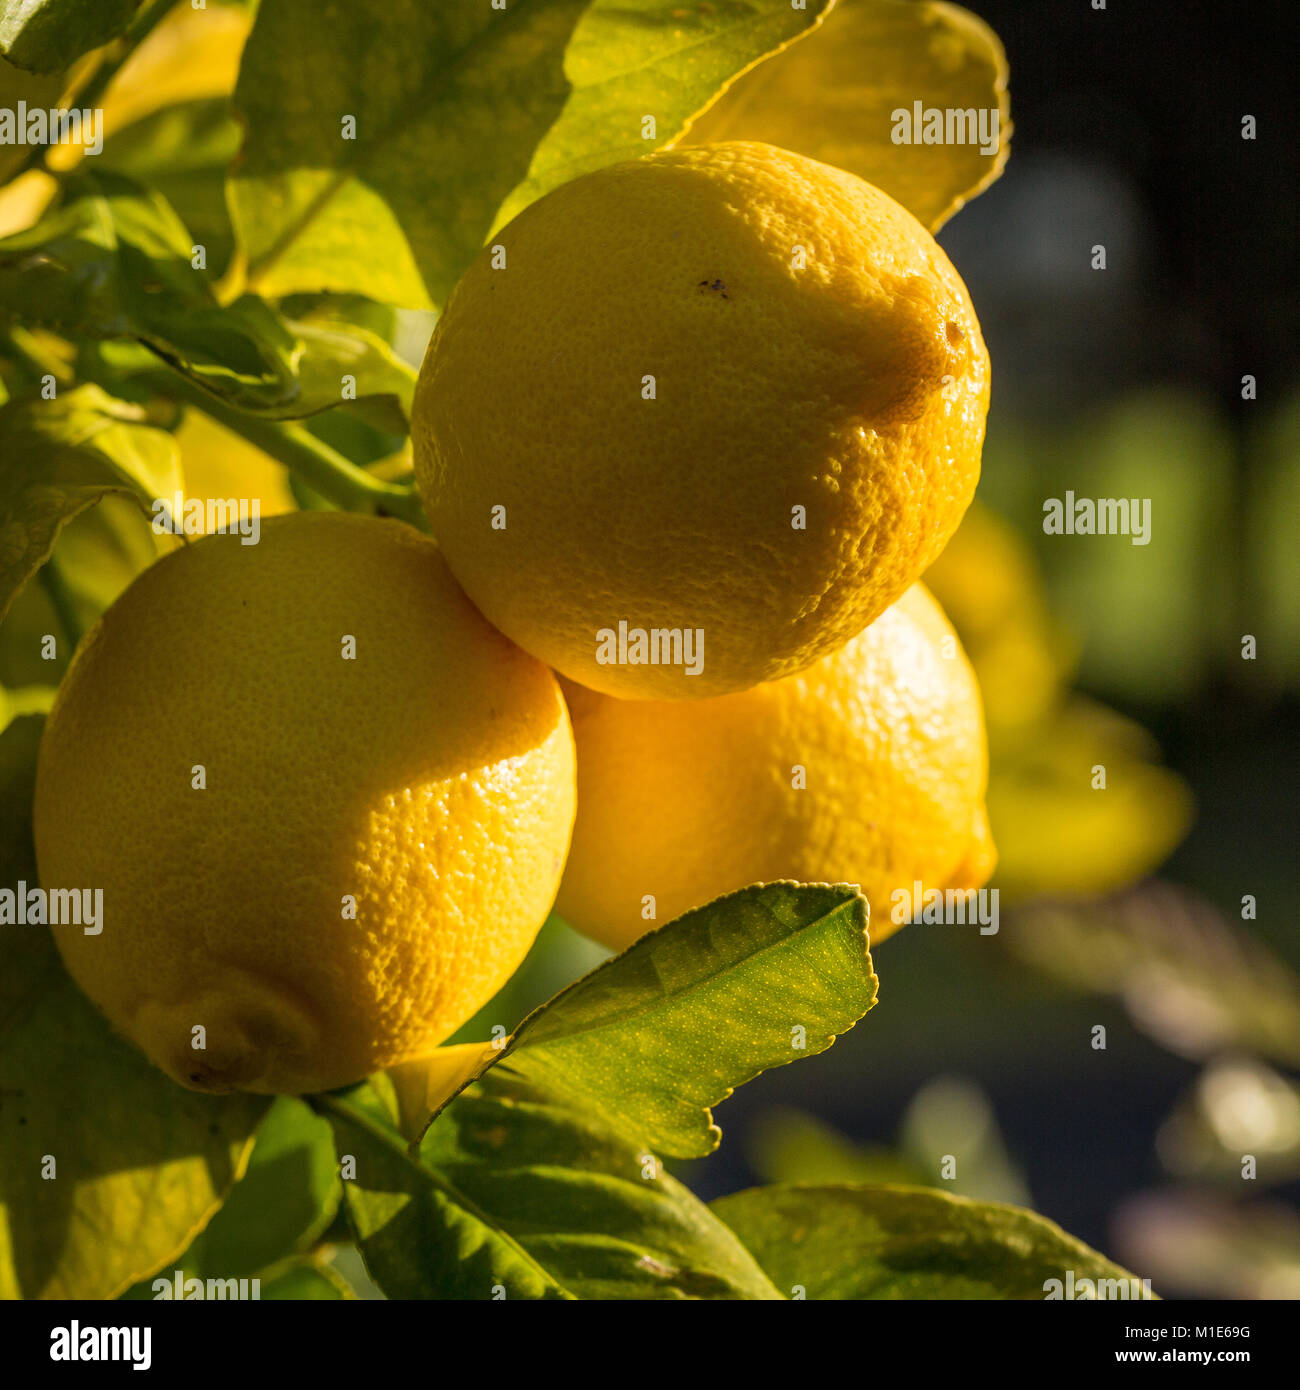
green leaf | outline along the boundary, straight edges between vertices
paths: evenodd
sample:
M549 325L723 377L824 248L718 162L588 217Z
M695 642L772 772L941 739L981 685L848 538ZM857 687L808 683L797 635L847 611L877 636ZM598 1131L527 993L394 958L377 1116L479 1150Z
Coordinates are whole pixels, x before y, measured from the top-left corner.
M0 564L0 618L5 614L20 588L50 554L59 531L68 520L110 492L125 492L147 505L154 499L173 494L182 481L173 437L145 425L141 408L116 400L94 386L83 386L49 401L15 400L0 408L0 533L7 539Z
M503 1289L507 1298L776 1298L776 1293L732 1234L632 1139L610 1131L597 1116L553 1099L501 1063L456 1100L428 1132L419 1151L410 1152L394 1124L386 1079L322 1103L334 1126L340 1160L355 1160L355 1177L344 1184L348 1210L367 1269L388 1297L492 1299Z
M64 971L47 927L0 924L0 1298L109 1298L179 1255L218 1206L246 1160L250 1137L267 1102L255 1096L212 1098L180 1089L112 1031ZM14 889L38 883L30 826L39 718L15 720L0 736L0 886Z
M180 1261L184 1269L201 1277L249 1276L289 1255L307 1251L331 1223L341 1199L341 1187L329 1124L298 1099L277 1097L259 1127L248 1168L220 1210Z
M253 1277L270 1278L268 1270L300 1268L293 1263L308 1252L334 1219L342 1194L330 1125L299 1099L280 1096L273 1101L258 1128L247 1168L218 1212L175 1263L185 1278L225 1280ZM135 1300L152 1298L151 1280L145 1278L124 1296Z
M1011 132L1007 86L1008 66L1000 40L982 19L954 4L907 0L840 0L817 30L741 77L690 129L686 141L693 144L724 140L753 140L785 147L856 174L891 195L933 231L999 176L1008 158ZM912 116L918 101L923 110L988 112L998 114L998 131L986 124L987 142L894 143L895 111Z
M9 0L0 13L0 52L18 67L38 72L54 72L70 66L78 57L125 33L142 0Z
M271 297L307 290L358 292L385 303L424 308L441 302L488 234L549 189L590 169L643 154L674 137L736 73L813 25L830 0L812 0L800 11L785 0L738 0L691 6L676 0L570 0L511 4L508 9L395 0L374 8L343 0L264 0L245 50L234 102L249 135L230 185L231 211L248 260L250 288ZM642 123L648 115L656 121L655 138L644 139ZM355 136L344 138L347 119L355 120Z
M69 178L66 200L33 227L0 241L0 305L11 319L41 325L67 336L137 337L216 390L223 372L250 385L275 378L275 366L247 322L248 314L220 310L204 273L191 265L194 240L164 198L119 174L90 172Z
M1079 1280L1126 1281L1091 1290L1096 1297L1149 1297L1129 1273L1036 1214L1010 1206L969 1200L921 1187L791 1184L747 1190L715 1201L711 1207L741 1238L783 1294L812 1299L1044 1299L1052 1290L1049 1280L1065 1281L1072 1270L1076 1297L1088 1296Z
M875 1004L877 983L867 946L867 903L854 887L777 883L751 886L688 913L594 970L524 1021L500 1059L551 1094L597 1110L612 1129L635 1134L657 1151L683 1158L704 1156L721 1140L709 1109L762 1071L824 1051Z
M247 295L228 306L218 305L206 275L192 266L193 238L163 197L116 173L83 174L70 181L69 199L34 227L0 242L0 309L21 322L45 326L66 336L135 339L169 366L233 407L277 418L300 417L323 411L353 397L392 396L408 413L417 372L370 330L326 319L291 323L260 299Z
M206 252L208 275L217 277L225 270L234 247L234 233L225 199L226 169L239 150L243 131L232 114L228 98L212 98L167 106L135 121L122 130L108 136L95 163L96 169L115 172L158 190Z
M344 1187L357 1239L373 1278L391 1297L491 1297L494 1283L521 1297L774 1297L774 1292L689 1193L665 1173L658 1155L694 1156L710 1152L720 1138L709 1108L762 1070L823 1050L873 1005L876 985L866 944L867 903L853 887L778 883L753 886L687 914L600 967L531 1015L502 1050L468 1045L436 1051L423 1067L425 1092L439 1113L416 1146L403 1146L422 1069L413 1065L328 1105L341 1156L354 1155L358 1172Z
M21 878L35 883L35 852L31 821L37 753L44 720L34 713L17 717L0 735L0 834L0 887L14 887ZM20 1006L30 987L44 967L43 962L53 959L53 943L47 934L33 933L31 949L6 962L7 969L0 973L0 1028L11 1011Z
M262 1273L260 1296L262 1300L322 1301L353 1300L356 1296L343 1279L323 1260L299 1258L284 1263Z
M54 686L30 685L16 688L0 687L0 731L6 729L12 721L31 714L46 714L52 705L56 691Z
M131 497L109 494L94 507L73 518L61 532L49 560L38 575L38 582L60 589L59 610L68 621L70 639L60 657L69 656L72 642L79 639L139 574L157 560L169 544L154 533L150 521Z
M345 1279L317 1254L288 1257L246 1276L201 1276L190 1271L182 1264L175 1269L160 1270L156 1278L141 1280L119 1297L127 1301L234 1301L239 1299L276 1300L351 1300L357 1297Z
M53 693L69 663L77 641L134 577L158 557L163 541L156 537L134 498L110 493L89 509L72 518L60 532L51 556L19 593L0 626L0 727L20 713L48 709Z

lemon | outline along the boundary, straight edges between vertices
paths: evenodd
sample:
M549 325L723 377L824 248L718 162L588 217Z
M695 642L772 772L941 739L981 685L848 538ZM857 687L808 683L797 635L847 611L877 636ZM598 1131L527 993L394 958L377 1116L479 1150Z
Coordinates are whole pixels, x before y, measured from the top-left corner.
M574 926L617 950L695 906L755 881L782 879L856 882L869 899L873 946L908 920L913 889L979 888L987 881L996 859L985 816L986 742L975 677L940 607L918 584L842 650L796 675L729 696L694 702L626 701L567 686L578 754L578 817L556 908Z
M398 521L315 511L267 519L257 546L215 534L165 556L133 582L82 643L61 686L40 746L34 836L45 889L103 889L102 931L64 924L54 934L68 970L114 1025L178 1082L196 1089L299 1093L339 1086L431 1049L484 1003L515 970L549 910L563 866L574 812L574 752L564 701L552 674L492 629L462 594L430 540Z
M584 175L532 204L495 236L459 282L432 337L418 384L412 429L418 482L448 564L475 603L511 639L573 680L614 696L660 699L700 698L736 691L795 672L843 645L901 595L937 555L958 524L978 481L990 363L966 288L927 230L888 196L854 176L768 145L736 143L668 150Z

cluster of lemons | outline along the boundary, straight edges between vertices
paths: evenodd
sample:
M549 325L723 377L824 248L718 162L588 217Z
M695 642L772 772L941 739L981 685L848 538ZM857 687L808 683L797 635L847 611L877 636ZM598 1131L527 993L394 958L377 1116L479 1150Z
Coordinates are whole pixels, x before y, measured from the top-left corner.
M521 212L469 268L440 318L420 375L412 423L417 477L435 540L398 521L327 511L290 512L264 522L257 545L219 534L172 551L134 581L80 645L46 725L38 771L34 832L44 887L104 889L103 932L55 928L67 967L111 1021L179 1082L202 1089L297 1093L334 1087L430 1051L487 1001L518 966L553 904L578 928L616 948L710 898L755 881L785 878L858 882L871 903L873 943L897 927L896 890L980 887L995 864L984 807L988 751L976 677L939 603L917 582L956 531L976 486L989 390L989 360L966 288L927 230L891 198L858 177L768 145L725 142L666 151L577 178Z

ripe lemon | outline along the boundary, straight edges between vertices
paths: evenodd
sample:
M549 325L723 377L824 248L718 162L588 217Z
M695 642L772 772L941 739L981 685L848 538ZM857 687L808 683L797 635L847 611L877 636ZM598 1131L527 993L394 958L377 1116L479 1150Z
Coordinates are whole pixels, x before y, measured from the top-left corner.
M39 754L34 833L43 886L104 890L101 934L63 925L54 932L68 970L112 1022L177 1081L197 1089L298 1093L335 1087L431 1049L485 1002L515 970L548 912L560 877L574 813L574 749L563 698L551 673L488 626L457 586L431 542L401 522L310 511L269 519L252 547L232 535L210 535L149 567L105 614L78 650L50 715Z
M556 909L575 926L617 950L693 907L755 881L783 879L857 882L870 901L873 946L903 925L895 890L978 888L989 879L995 856L985 817L986 743L978 689L971 669L939 605L917 584L841 651L796 675L734 695L690 703L625 701L567 686L578 754L578 818Z
M842 646L903 593L940 551L960 520L977 482L989 386L988 358L965 286L927 230L888 196L852 175L768 145L736 143L668 150L582 176L532 204L499 233L465 273L436 328L421 373L412 421L418 482L446 560L479 609L514 641L576 682L616 696L675 699L725 694L797 671ZM684 640L702 633L702 664Z

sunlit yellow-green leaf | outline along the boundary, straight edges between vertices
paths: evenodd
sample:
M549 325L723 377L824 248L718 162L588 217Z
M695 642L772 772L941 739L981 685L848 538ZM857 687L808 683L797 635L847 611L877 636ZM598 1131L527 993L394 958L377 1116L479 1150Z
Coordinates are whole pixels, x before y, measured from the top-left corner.
M216 1215L177 1259L175 1267L186 1278L224 1280L266 1277L265 1271L307 1255L333 1219L341 1199L341 1186L330 1126L297 1097L280 1096L272 1102L257 1130L252 1155L245 1171ZM140 1299L152 1296L148 1278L129 1291L126 1297Z
M318 1301L354 1300L356 1296L341 1276L322 1260L300 1257L270 1268L261 1275L260 1296L262 1300Z
M198 9L190 3L178 3L137 46L114 75L98 104L102 122L99 131L107 143L145 117L184 103L199 103L230 96L235 84L243 45L251 24L251 9L215 0ZM63 172L75 166L86 154L85 138L66 141L48 151L48 167ZM87 58L85 67L93 71L99 55ZM74 96L78 73L69 76Z
M1007 62L999 39L984 22L960 6L928 0L841 0L816 30L739 78L683 137L691 144L736 139L761 141L790 149L847 170L882 188L933 230L999 176L1008 156L1011 131ZM894 136L906 133L897 112L903 111L914 128L919 103L922 139L927 129L925 112L940 111L944 129L943 143L895 143ZM954 119L950 136L947 112L973 113L974 128ZM983 139L956 141L955 136L979 135L979 121L984 120Z
M94 386L84 386L50 401L13 401L0 409L0 617L22 586L49 554L64 523L111 491L128 493L147 504L151 499L170 495L181 485L175 446L171 436L146 424L142 409L110 397Z
M700 5L669 0L556 0L507 6L402 0L362 7L353 0L269 0L261 6L244 54L234 102L249 134L230 186L232 212L247 258L249 287L269 296L327 289L362 293L383 302L418 308L439 304L491 231L555 186L591 169L650 152L680 132L732 76L810 27L830 0L810 0L800 9L783 0L734 0Z

